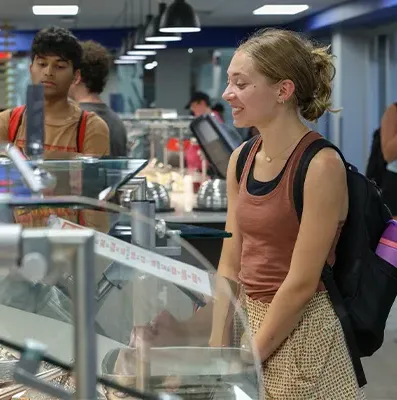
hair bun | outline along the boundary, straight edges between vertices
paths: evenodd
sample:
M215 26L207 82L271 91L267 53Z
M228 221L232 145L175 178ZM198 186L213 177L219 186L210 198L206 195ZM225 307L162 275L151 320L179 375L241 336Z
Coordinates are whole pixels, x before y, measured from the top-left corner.
M309 121L315 121L323 115L325 111L335 111L331 109L332 81L335 75L335 68L333 62L334 56L329 53L330 46L327 47L313 48L311 52L312 56L314 70L317 77L318 84L311 98L303 104L300 105L300 110L302 117Z

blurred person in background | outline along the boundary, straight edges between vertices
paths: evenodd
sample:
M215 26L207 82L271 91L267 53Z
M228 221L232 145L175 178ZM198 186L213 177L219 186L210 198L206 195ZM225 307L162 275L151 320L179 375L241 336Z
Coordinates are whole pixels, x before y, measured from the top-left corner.
M31 63L30 68L31 80L34 85L42 85L44 89L44 159L69 159L81 155L100 157L109 155L109 130L105 122L93 112L83 111L76 103L69 100L68 95L70 86L80 79L80 72L82 57L82 48L76 37L68 30L57 27L49 27L38 32L34 37L31 49ZM107 230L107 223L98 212L86 210L80 213L70 208L50 208L44 207L36 210L22 209L16 210L14 214L16 222L24 225L37 227L46 226L48 217L53 214L77 223L84 213L85 225L103 230ZM0 112L0 140L12 142L24 152L26 140L26 105ZM55 175L57 182L56 188L46 189L45 195L56 194L81 194L73 191L76 184L69 171L58 171Z
M110 155L113 157L127 156L127 133L125 125L117 114L103 102L100 96L104 89L109 75L112 58L107 49L97 42L91 41L81 42L83 52L80 77L71 85L69 92L70 97L79 103L80 107L85 110L94 112L102 118L106 123L109 129L110 147Z
M31 50L31 61L30 70L32 83L36 85L40 84L44 86L44 120L45 135L44 140L45 158L69 159L82 154L90 156L101 157L109 154L109 130L105 122L93 112L82 111L76 103L69 100L68 95L71 84L80 80L80 71L82 55L82 48L76 37L68 30L56 27L49 27L38 32L34 37ZM60 288L55 285L50 285L7 277L0 280L0 304L68 323L71 322L70 300L64 291L65 287ZM14 209L15 222L27 227L47 227L49 216L56 216L101 232L108 232L109 227L107 213L94 210L79 210L72 208L55 208L51 207L25 208ZM12 142L23 150L26 142L26 118L25 105L0 113L0 140ZM72 184L76 185L75 180L82 179L63 169L59 171L51 171L57 179L55 191L57 195L76 194L72 192Z
M224 106L220 103L216 103L212 108L212 112L214 113L218 113L219 116L223 123L224 122L225 122L224 112L225 112Z
M393 104L388 107L383 115L381 122L380 136L381 154L377 156L386 164L381 183L382 187L382 192L385 203L386 203L395 219L397 219L397 108L396 104Z
M211 109L211 104L210 97L206 93L202 92L195 92L191 97L188 103L185 108L190 110L194 117L198 117L207 114L211 114L215 115L219 122L224 123L223 119L217 110Z
M222 103L216 103L212 108L212 112L217 112L221 120L228 128L228 129L237 131L240 134L244 141L250 139L254 136L258 135L259 133L258 129L254 127L246 128L241 128L235 127L233 128L225 124L225 115L224 117L225 109Z
M80 71L82 56L82 49L76 37L68 30L56 27L50 27L39 32L34 37L31 50L31 62L30 69L32 84L40 84L44 86L45 141L44 146L46 152L60 152L59 157L62 158L62 153L82 153L86 155L103 156L109 154L109 131L105 122L94 113L85 113L75 104L68 99L69 87L80 79ZM25 146L26 124L25 105L0 112L0 140L12 142L23 150Z

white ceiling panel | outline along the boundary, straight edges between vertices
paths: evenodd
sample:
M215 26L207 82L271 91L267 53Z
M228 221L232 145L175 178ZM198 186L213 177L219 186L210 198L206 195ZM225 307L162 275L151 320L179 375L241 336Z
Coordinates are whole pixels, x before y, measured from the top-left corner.
M72 28L109 28L127 26L136 26L140 21L141 2L144 16L148 13L150 4L153 15L157 12L159 0L0 0L1 10L0 21L9 23L19 29L38 29L51 24L56 24ZM193 7L197 10L203 26L261 26L278 23L285 23L344 1L346 0L288 0L289 4L295 4L305 3L310 5L310 9L306 12L293 16L254 16L251 11L265 4L267 0L188 0ZM52 17L34 16L32 12L32 5L47 5L65 5L76 4L80 6L80 12L75 22L61 22L58 17ZM272 0L271 4L284 3L287 0ZM168 4L173 0L163 0Z

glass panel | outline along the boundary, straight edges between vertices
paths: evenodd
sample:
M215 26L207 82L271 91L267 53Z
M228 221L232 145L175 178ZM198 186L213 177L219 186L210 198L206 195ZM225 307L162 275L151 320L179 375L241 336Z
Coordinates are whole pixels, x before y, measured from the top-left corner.
M45 191L45 196L54 195L83 195L89 197L98 198L99 193L108 187L122 182L123 178L136 176L147 164L147 160L122 158L114 159L83 157L70 156L73 153L52 152L47 154L48 157L62 157L66 158L62 160L52 159L48 159L38 164L38 171L49 173L56 181L53 186ZM2 193L7 192L20 195L22 194L31 195L30 191L24 182L19 172L10 160L4 158L0 160L0 184ZM29 165L36 166L36 163L30 162ZM65 159L71 157L73 159Z
M45 161L35 170L41 173L49 173L55 180L55 184L44 190L40 196L48 201L38 205L35 201L36 195L32 200L32 192L26 184L20 173L9 159L2 158L0 162L0 194L10 194L18 197L12 201L15 208L13 212L13 220L26 226L35 227L41 227L46 226L49 214L54 214L85 226L107 232L113 227L112 235L127 240L129 234L123 227L113 226L112 217L97 211L83 210L83 206L76 204L76 198L71 199L72 204L67 207L58 208L54 206L59 196L82 196L119 202L121 194L117 191L123 189L128 194L128 181L145 170L144 174L147 178L147 194L156 204L156 211L167 211L167 206L171 211L169 194L165 186L170 186L165 180L176 181L176 178L169 173L152 165L147 166L147 161L139 159L100 159L85 158L77 160L57 160ZM172 229L181 231L181 237L186 238L227 237L227 233L219 230L174 223ZM162 181L163 186L150 182ZM29 205L33 202L33 208Z
M24 239L18 249L34 255L33 260L45 245L47 236L52 238L51 244L47 249L50 259L47 270L38 268L42 264L22 258L24 268L0 268L0 337L21 344L28 338L33 338L46 345L48 354L68 363L73 360L73 339L74 323L73 302L76 279L73 268L77 263L75 247L65 242L53 240L63 230L73 232L89 227L95 230L95 266L91 284L95 284L95 325L98 356L97 361L98 373L120 384L152 391L170 392L189 398L233 398L244 395L254 399L260 397L261 367L253 351L244 311L238 300L238 285L216 276L214 267L191 246L159 221L145 217L143 212L131 211L111 203L78 196L39 197L14 197L7 200L14 214L28 206L29 212L18 216L30 214L24 225L45 226L47 230L40 231L40 240ZM107 399L129 398L117 390L102 385L97 387L100 395ZM113 226L131 226L130 236L122 240L111 236ZM20 355L3 347L0 351L0 359L16 360ZM15 382L9 377L7 382L0 383L0 398ZM28 399L42 399L33 389L27 391ZM64 379L61 383L72 391L74 380ZM37 219L36 212L41 212L50 206L49 215ZM8 234L0 230L0 246L8 240ZM57 214L51 210L66 210L74 215L75 220L69 215ZM2 248L0 266L5 266L6 254ZM130 245L131 239L141 245Z

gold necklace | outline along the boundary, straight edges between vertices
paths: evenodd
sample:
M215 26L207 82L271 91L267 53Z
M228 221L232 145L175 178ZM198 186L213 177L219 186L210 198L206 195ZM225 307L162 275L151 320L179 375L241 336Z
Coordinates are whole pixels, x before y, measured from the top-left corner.
M299 140L304 136L302 135L299 136L299 137L292 142L289 146L285 148L279 153L272 157L266 154L266 151L264 151L265 156L265 160L269 163L270 163L276 158L281 155L292 146Z

